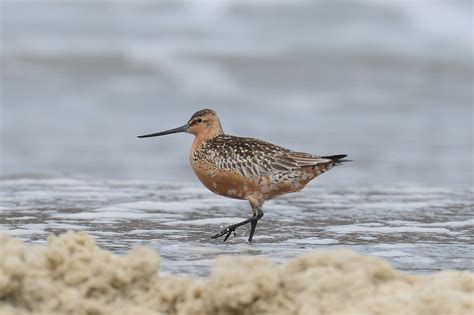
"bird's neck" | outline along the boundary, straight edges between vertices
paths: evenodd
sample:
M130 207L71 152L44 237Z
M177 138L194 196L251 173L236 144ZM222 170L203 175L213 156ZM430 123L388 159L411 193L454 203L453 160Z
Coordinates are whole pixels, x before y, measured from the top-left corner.
M200 131L197 135L196 133L195 138L193 142L191 152L195 152L197 150L205 143L209 140L224 134L222 128L218 127L220 128L207 129Z

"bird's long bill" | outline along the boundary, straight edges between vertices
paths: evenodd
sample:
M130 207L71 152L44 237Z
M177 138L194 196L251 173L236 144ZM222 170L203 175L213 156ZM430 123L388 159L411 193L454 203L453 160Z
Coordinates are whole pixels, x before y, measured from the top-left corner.
M138 136L138 138L142 138L159 136L171 134L175 133L186 132L188 131L188 126L187 124L180 127L164 131L151 134L144 135Z

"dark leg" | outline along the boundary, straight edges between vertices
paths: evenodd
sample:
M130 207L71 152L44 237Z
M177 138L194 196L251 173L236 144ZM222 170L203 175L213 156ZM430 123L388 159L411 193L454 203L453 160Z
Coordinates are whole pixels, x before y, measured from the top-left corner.
M252 242L252 239L257 225L258 221L262 216L263 218L264 212L259 208L257 208L258 211L256 216L254 216L254 219L255 220L251 221L251 228L248 240L250 242Z
M235 235L235 230L239 227L246 224L251 223L251 230L248 241L251 242L253 237L254 232L257 224L257 221L263 216L264 212L259 208L258 207L258 212L251 218L245 220L236 224L228 226L228 227L220 232L213 236L212 235L212 239L215 239L220 237L226 234L226 235L223 241L225 242L230 236L233 231Z

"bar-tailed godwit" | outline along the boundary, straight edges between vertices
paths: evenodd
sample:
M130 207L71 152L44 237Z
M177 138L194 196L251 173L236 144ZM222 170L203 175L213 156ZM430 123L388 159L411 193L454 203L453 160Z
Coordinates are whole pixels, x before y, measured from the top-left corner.
M195 135L190 154L190 161L193 169L199 179L208 189L217 194L231 198L248 200L252 210L253 216L241 222L229 226L211 238L218 238L225 235L224 242L240 226L250 223L251 227L248 241L251 243L258 220L264 215L262 208L265 201L284 194L298 191L302 189L313 179L341 162L345 162L345 154L322 156L307 153L297 152L257 139L233 136L224 134L219 118L213 110L205 109L195 113L186 124L180 127L156 133L139 136L139 138L152 137L182 132L190 133Z

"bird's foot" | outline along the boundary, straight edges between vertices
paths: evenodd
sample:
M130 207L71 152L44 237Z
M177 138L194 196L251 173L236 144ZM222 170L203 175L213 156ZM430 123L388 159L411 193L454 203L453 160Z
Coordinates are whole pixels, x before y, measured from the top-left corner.
M223 241L224 242L229 238L233 231L234 235L234 238L236 235L235 230L240 226L236 224L237 225L231 225L226 228L220 232L211 237L212 239L216 239L226 234L226 235Z

